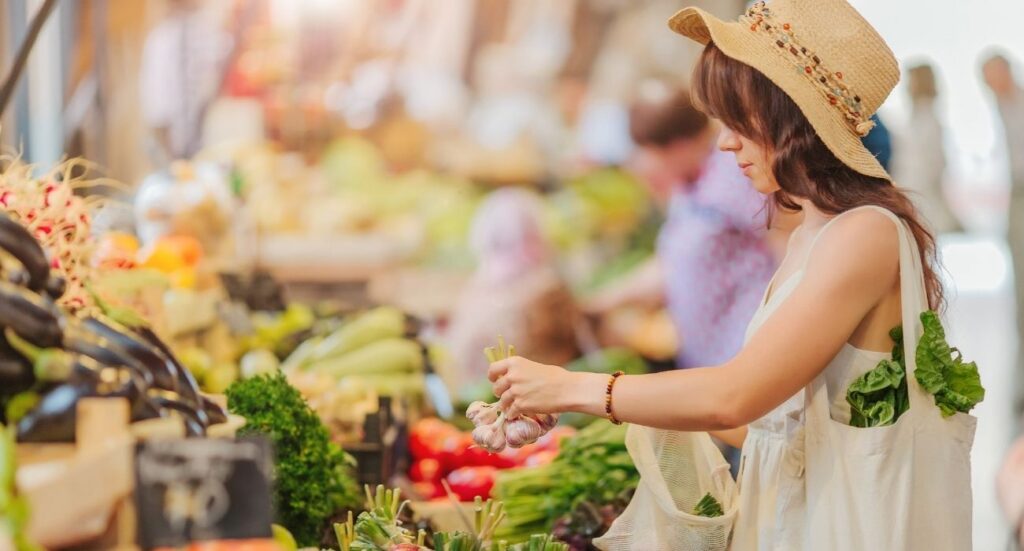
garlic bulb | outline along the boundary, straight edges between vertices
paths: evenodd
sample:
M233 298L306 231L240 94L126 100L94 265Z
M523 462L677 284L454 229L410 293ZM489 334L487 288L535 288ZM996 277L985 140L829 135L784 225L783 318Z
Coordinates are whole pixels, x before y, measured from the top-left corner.
M545 433L553 428L557 425L559 418L557 414L536 414L535 418Z
M521 417L505 423L505 434L507 445L516 449L534 442L546 432L536 420L530 417Z
M499 415L499 410L496 404L488 404L481 401L477 401L470 404L466 412L466 416L476 427L493 423L496 421Z
M481 425L475 428L472 433L472 437L475 443L492 453L497 453L503 451L506 445L505 423L501 421L494 423Z

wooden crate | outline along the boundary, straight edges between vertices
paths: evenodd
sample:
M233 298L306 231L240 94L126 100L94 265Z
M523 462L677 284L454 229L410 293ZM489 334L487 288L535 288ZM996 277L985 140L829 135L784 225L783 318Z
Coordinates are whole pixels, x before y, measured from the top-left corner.
M159 438L182 438L186 434L181 418L161 418L129 424L129 402L120 398L85 398L77 405L76 444L18 444L17 449L17 484L19 493L25 497L30 508L30 518L27 531L31 540L46 548L72 548L78 551L98 549L136 550L136 520L132 493L134 489L134 447L139 440ZM232 437L245 420L232 414L227 423L212 426L207 433L212 437Z

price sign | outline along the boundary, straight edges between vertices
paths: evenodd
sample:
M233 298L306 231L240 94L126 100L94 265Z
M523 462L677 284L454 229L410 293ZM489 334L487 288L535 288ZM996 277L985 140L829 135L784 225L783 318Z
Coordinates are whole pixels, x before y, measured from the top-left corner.
M142 443L137 446L135 500L137 505L139 545L145 549L183 545L193 541L220 539L250 539L271 537L270 527L272 522L271 487L272 458L269 443L263 439L205 439L159 440Z

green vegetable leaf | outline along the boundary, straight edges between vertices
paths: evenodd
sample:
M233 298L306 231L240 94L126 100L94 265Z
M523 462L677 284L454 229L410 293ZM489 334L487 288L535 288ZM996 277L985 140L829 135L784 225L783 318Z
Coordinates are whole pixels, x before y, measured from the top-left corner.
M924 389L935 396L935 403L946 417L962 412L966 413L984 399L985 392L980 380L980 375L975 362L964 362L959 351L950 347L946 341L945 333L937 314L931 311L925 311L920 317L924 330L916 351L917 368L915 372L915 377Z
M724 512L719 501L709 492L698 502L693 511L694 515L711 518L722 516Z
M893 424L899 416L909 408L904 367L892 360L882 360L876 367L857 378L849 386L846 398L851 407L851 416L850 425L857 427L866 427L883 426Z

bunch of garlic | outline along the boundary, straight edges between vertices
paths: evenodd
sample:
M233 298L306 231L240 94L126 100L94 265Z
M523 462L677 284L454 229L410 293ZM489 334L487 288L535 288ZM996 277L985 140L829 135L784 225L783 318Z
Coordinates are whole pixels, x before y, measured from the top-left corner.
M489 404L481 401L475 401L467 408L466 416L475 426L472 436L475 443L492 453L500 452L506 447L519 448L534 442L553 428L558 422L558 414L542 414L521 416L510 420L500 408L498 403ZM503 338L498 336L498 348L489 347L483 351L491 363L514 356L514 347L510 345L506 347Z
M472 436L475 443L492 453L498 453L507 447L519 448L535 442L554 427L558 421L558 414L548 414L526 415L510 419L500 409L497 403L489 404L479 401L472 403L466 411L467 417L475 426Z

